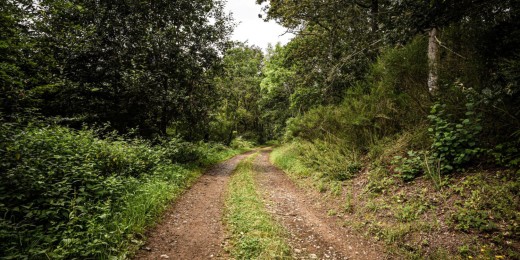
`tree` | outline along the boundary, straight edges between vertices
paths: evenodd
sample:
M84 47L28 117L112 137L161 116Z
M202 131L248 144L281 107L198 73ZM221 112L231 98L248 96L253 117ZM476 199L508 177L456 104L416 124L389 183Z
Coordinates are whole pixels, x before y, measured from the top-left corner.
M389 9L396 21L387 21L392 29L393 38L400 37L406 41L406 40L415 35L427 32L429 37L428 52L429 63L430 69L428 79L428 89L432 95L436 95L439 91L439 68L441 43L440 38L442 28L454 24L462 23L471 24L477 26L483 22L487 24L495 23L509 13L513 13L516 8L513 6L518 6L518 1L512 0L508 1L488 0L465 0L457 1L435 0L406 0L402 1L394 1L389 5Z
M294 92L295 85L293 83L296 77L295 68L286 62L287 48L277 44L278 45L268 47L267 54L264 59L263 74L263 78L261 82L261 93L260 108L262 112L262 120L266 137L269 139L278 139L282 137L286 124L287 119L297 114L291 107L291 96Z
M245 137L262 142L264 138L262 130L263 128L261 120L259 105L260 95L260 84L262 77L261 70L262 72L263 53L259 48L249 46L242 44L238 44L237 46L228 50L225 55L223 60L224 70L223 74L217 79L219 92L222 97L217 117L220 123L216 125L216 133L222 137L217 139L226 140L227 144L237 135L245 135Z
M27 112L27 108L34 105L34 100L32 100L29 92L31 89L41 85L45 85L49 77L44 69L49 61L47 53L42 53L37 50L37 43L33 38L30 30L27 21L32 19L31 1L18 1L0 0L0 85L1 89L0 96L0 113L3 113L5 117L12 117L22 112Z
M223 13L223 4L220 0L174 1L108 1L59 0L59 1L40 1L38 22L35 28L39 33L38 37L48 52L53 53L58 65L55 70L56 82L61 83L55 89L42 94L46 101L42 108L43 114L73 118L77 123L97 123L110 122L114 129L125 132L130 128L138 127L143 136L165 135L169 127L176 126L175 131L189 139L197 139L204 135L205 128L199 127L201 122L207 122L209 114L206 105L215 100L210 82L212 71L217 68L230 31L229 18Z
M379 48L384 41L379 38L379 16L380 1L359 1L337 0L315 1L276 1L270 1L265 10L268 19L272 19L287 27L297 35L288 45L288 53L287 58L295 65L296 73L300 75L293 100L301 100L301 104L296 104L302 112L312 107L323 104L338 104L342 100L346 90L350 88L363 77L378 54ZM260 0L256 3L268 2Z

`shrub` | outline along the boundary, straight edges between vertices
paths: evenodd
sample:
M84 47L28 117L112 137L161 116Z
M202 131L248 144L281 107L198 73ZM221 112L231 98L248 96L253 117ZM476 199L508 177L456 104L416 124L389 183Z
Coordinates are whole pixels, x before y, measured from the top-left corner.
M1 151L2 171L0 178L1 203L4 209L1 215L9 233L14 234L18 238L2 244L2 249L9 255L13 254L18 257L29 256L48 256L52 258L66 257L67 253L52 250L59 245L72 243L74 239L67 238L69 233L75 233L75 239L92 235L87 232L96 222L95 216L107 217L111 210L120 206L118 200L125 192L125 177L139 175L135 172L141 165L141 161L133 163L121 154L120 150L124 148L122 144L110 144L95 138L89 130L76 132L63 127L28 127L14 132L9 142L3 143ZM91 240L89 245L92 250L84 253L96 254L101 244L93 245L95 240Z
M399 156L395 156L392 162L395 168L394 169L398 174L399 177L405 181L410 181L414 179L423 173L424 157L427 153L423 151L408 151L406 157Z
M520 139L518 140L514 140L510 142L497 145L491 152L494 157L496 165L503 166L514 169L520 169ZM520 138L520 131L517 131L517 134ZM516 170L519 172L520 174L520 170Z
M250 141L243 138L243 137L240 136L234 139L233 139L230 145L233 149L249 149L253 147L254 147L254 143Z
M26 126L3 123L0 127L0 240L0 251L3 257L18 259L31 258L71 259L76 258L107 258L111 256L124 256L135 239L134 234L141 232L163 210L166 203L182 190L198 174L198 170L179 163L202 164L215 162L233 153L221 145L213 144L192 144L173 139L154 146L150 142L136 139L126 141L119 138L100 140L92 130L77 131L58 126L47 126L33 123Z
M199 160L204 156L203 151L195 144L183 141L177 138L173 138L168 140L163 140L160 146L160 150L162 151L164 158L168 160L172 163L184 163L195 162Z
M340 181L349 179L353 177L361 171L362 167L361 163L357 159L355 152L346 149L339 145L319 140L315 140L313 143L302 141L300 144L302 162L308 167L319 173L321 173L323 177L333 180L338 180Z
M441 172L448 173L454 170L458 170L477 156L483 151L478 145L478 137L482 129L480 122L480 115L475 112L475 108L473 103L467 103L465 117L460 119L459 123L450 122L450 115L445 113L446 105L437 104L433 105L429 117L431 124L429 130L432 135L433 141L431 149L433 158L440 160L441 166Z

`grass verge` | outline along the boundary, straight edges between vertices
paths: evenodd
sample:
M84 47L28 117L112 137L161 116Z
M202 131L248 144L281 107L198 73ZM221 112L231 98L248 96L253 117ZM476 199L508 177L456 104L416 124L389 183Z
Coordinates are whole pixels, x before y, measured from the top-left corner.
M134 188L130 189L134 191L127 194L125 210L110 222L118 226L113 229L120 230L126 228L130 228L129 233L131 237L136 237L136 239L125 239L122 241L122 250L128 250L126 254L132 254L145 242L140 239L143 235L147 228L152 227L156 223L158 219L171 203L175 200L200 177L205 170L212 165L224 161L250 149L226 149L220 151L211 153L201 162L202 166L192 166L187 168L175 165L167 166L162 173L153 176L146 182L137 184ZM182 175L182 181L178 180Z
M490 169L486 170L474 169L441 178L442 186L435 185L437 181L427 174L409 182L405 182L386 168L374 162L365 164L366 169L350 180L341 181L341 196L328 196L329 192L323 193L320 199L332 207L329 214L344 215L345 223L370 239L381 241L386 247L387 253L394 258L409 259L519 259L518 225L519 177L511 170ZM271 154L271 161L286 172L294 181L304 188L322 191L321 187L330 192L332 180L320 178L318 173L307 166L308 162L301 154L298 144L291 143L277 148ZM338 209L333 205L344 205L344 210Z
M173 138L157 144L142 139L127 139L116 136L100 138L94 130L74 130L67 127L39 124L25 126L10 124L0 124L0 211L0 259L127 259L143 242L145 229L152 226L170 203L197 179L206 167L241 152L240 146L233 149L218 144L188 143Z
M229 184L229 190L226 201L226 221L232 237L230 252L236 259L286 259L290 258L290 249L284 240L284 230L279 224L275 222L266 210L263 202L255 186L254 173L252 166L254 158L258 155L253 155L240 163L234 173Z

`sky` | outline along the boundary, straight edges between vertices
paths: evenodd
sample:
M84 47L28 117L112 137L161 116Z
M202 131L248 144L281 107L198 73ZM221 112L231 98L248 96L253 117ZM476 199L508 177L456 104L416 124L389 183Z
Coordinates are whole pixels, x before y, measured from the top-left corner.
M261 13L261 5L256 5L255 0L227 0L226 10L233 13L234 20L238 24L232 36L232 39L238 41L246 42L250 45L255 45L265 50L266 50L269 43L274 45L278 42L285 44L294 36L290 34L281 35L285 33L286 29L273 21L265 22L257 16Z

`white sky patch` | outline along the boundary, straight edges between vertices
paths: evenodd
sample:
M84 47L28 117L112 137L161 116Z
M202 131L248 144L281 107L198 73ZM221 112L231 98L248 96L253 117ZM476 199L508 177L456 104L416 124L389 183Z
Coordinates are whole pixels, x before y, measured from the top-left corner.
M231 38L236 41L246 42L250 45L255 45L265 50L266 50L269 43L274 45L278 42L286 44L294 35L288 33L283 35L287 30L273 21L265 22L260 17L259 19L258 14L262 13L261 6L256 4L254 0L228 0L226 6L226 12L232 12L236 23L238 23Z

